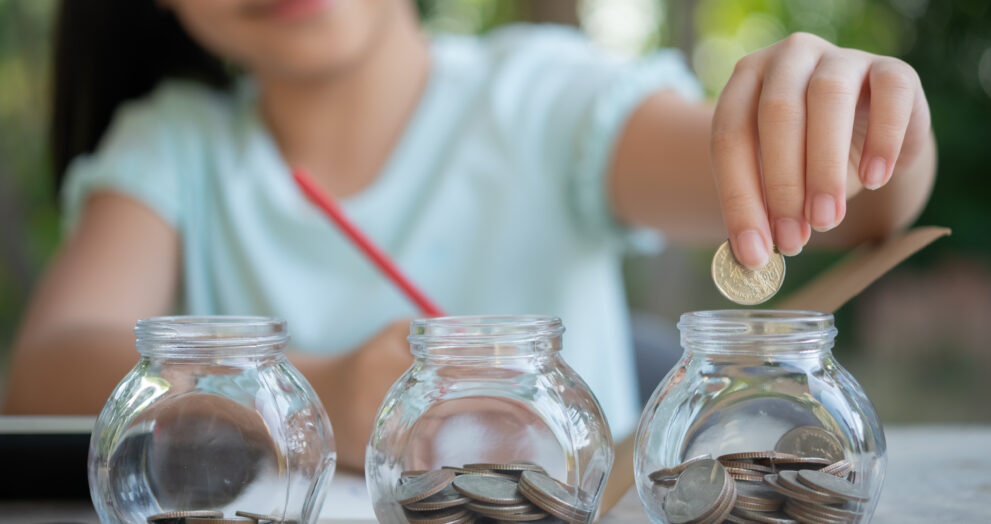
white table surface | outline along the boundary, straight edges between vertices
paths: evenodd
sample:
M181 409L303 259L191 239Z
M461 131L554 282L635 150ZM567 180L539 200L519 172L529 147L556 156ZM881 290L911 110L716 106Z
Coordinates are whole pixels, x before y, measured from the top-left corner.
M991 426L911 426L887 428L886 432L889 458L884 488L873 522L885 524L946 523L991 523ZM7 524L33 524L54 522L97 523L96 515L88 501L42 501L22 502L0 501L0 522ZM360 478L338 475L333 482L335 489L328 497L320 523L333 524L364 524L373 521L356 517L364 512L358 505L367 503L367 498L363 498ZM601 519L602 524L634 524L648 522L635 490L631 489L617 506Z

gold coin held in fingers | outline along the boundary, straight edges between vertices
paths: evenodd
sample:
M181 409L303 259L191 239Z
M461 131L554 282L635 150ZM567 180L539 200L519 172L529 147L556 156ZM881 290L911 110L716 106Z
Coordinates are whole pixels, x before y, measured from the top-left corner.
M774 296L780 288L783 282L785 274L785 266L784 257L775 249L771 254L768 262L764 267L757 270L750 270L737 261L732 251L729 241L725 241L717 250L713 258L712 267L712 275L715 285L724 296L733 302L743 305L756 305L765 302Z

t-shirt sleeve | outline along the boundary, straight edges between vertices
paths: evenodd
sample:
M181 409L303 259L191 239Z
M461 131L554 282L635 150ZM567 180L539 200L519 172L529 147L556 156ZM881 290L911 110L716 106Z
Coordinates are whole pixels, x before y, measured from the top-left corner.
M657 249L662 241L660 235L653 231L626 227L618 221L610 205L607 178L611 157L628 119L636 109L650 94L670 88L688 100L699 100L703 94L702 88L687 66L681 52L669 49L659 50L637 60L623 60L598 47L579 31L560 27L525 27L511 28L499 37L503 42L511 42L518 58L505 60L516 65L510 69L517 76L528 76L524 95L519 97L522 126L520 133L531 147L539 148L545 171L556 178L568 208L580 226L592 235L614 242L621 248Z
M173 123L187 115L192 104L188 97L195 91L172 85L163 85L147 97L123 104L116 112L96 151L76 157L69 165L61 192L63 232L69 233L77 227L87 200L92 194L102 191L114 192L134 199L146 206L177 231L181 229L181 164L189 154L181 144L188 138Z

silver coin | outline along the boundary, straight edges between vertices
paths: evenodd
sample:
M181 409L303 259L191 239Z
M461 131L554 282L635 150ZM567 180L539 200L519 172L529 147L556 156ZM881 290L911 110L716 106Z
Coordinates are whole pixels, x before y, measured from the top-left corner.
M797 471L783 471L775 475L767 475L765 478L765 484L790 498L815 503L838 504L843 502L843 499L817 490L804 485L797 480Z
M775 450L786 453L790 453L802 457L820 457L829 459L830 463L834 463L843 460L846 456L841 442L834 434L820 427L814 426L799 426L788 431L780 438L775 446Z
M456 507L427 512L414 512L406 511L405 516L410 524L458 524L468 522L472 516L470 512L463 508Z
M526 498L517 490L517 483L511 480L498 477L466 474L456 477L453 482L453 488L463 495L478 501L495 504L517 504L525 502Z
M522 494L534 504L543 510L560 519L584 521L591 517L591 510L586 508L576 489L561 483L543 473L532 471L525 471L521 474L519 488Z
M185 517L183 520L185 524L258 524L259 520L252 518L236 516L237 517L216 518L218 517Z
M857 502L865 502L869 500L869 496L854 484L846 480L831 474L810 470L797 471L797 478L800 483L819 491L850 501Z
M827 505L815 503L811 503L793 499L786 502L793 506L799 507L807 512L819 515L828 518L848 520L854 520L863 515L860 512L833 505Z
M235 512L236 516L244 517L258 521L260 523L279 523L283 521L280 518L275 516L239 510Z
M452 485L448 485L439 492L419 501L404 505L405 509L416 511L433 511L461 505L468 503L469 499L455 490Z
M738 262L733 254L729 241L725 241L717 250L713 258L711 271L714 282L719 291L728 299L742 305L755 305L765 302L775 295L782 285L785 274L785 266L784 257L775 249L771 254L768 262L764 267L757 270L750 270Z
M713 457L709 454L705 454L688 459L673 467L669 468L661 468L649 474L648 477L652 482L661 482L666 479L677 477L678 474L693 463L703 460L711 459Z
M170 521L184 519L190 517L223 518L223 511L209 510L189 510L185 511L174 511L161 513L147 517L148 524L159 524Z
M674 487L668 494L663 503L663 508L669 520L674 524L682 524L696 521L719 510L726 492L727 483L732 481L721 464L715 460L709 459L694 463L681 472Z
M755 512L745 509L735 508L731 514L749 520L747 521L771 524L799 524L799 521L793 519L781 512Z
M845 477L849 473L852 468L852 463L848 460L844 459L823 468L819 471L841 477Z
M455 472L447 470L434 470L418 476L410 478L396 487L396 500L400 505L404 505L420 501L441 491L453 481L455 477Z
M517 475L526 470L545 472L544 468L533 463L527 462L504 463L503 464L491 463L483 463L465 464L463 469L471 470L490 471L500 473Z

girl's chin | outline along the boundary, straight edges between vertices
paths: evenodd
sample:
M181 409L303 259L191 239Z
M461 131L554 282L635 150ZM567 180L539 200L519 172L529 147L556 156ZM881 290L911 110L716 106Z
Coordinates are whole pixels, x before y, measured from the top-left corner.
M320 14L332 4L334 0L275 0L266 3L263 10L264 14L271 18L286 22L294 22L303 20Z

